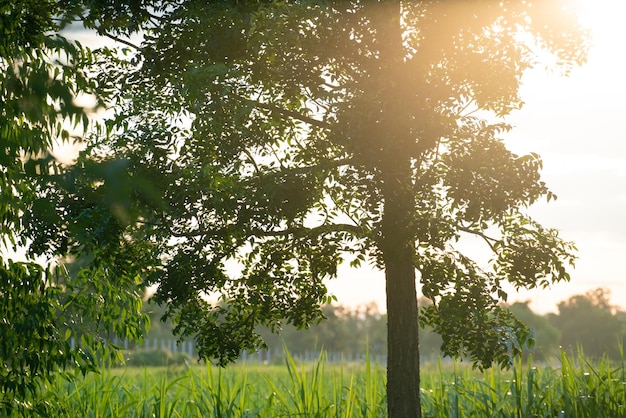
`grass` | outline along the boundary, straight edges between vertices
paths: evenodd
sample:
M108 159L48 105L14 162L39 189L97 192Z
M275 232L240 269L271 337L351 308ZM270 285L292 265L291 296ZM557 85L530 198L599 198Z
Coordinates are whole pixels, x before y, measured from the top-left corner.
M558 366L554 367L544 366L536 367L531 360L524 364L518 359L510 371L500 371L492 369L479 373L455 363L452 372L444 370L440 363L436 373L422 373L422 409L425 417L573 417L626 417L626 383L623 359L619 364L614 364L606 358L594 363L587 359L582 354L574 359L561 350Z
M74 382L68 382L60 378L44 390L44 402L58 406L54 416L109 417L297 417L382 417L386 416L385 369L369 363L359 364L329 365L323 352L316 361L308 364L299 363L287 354L284 365L237 365L223 369L210 366L109 369ZM615 364L606 359L592 362L583 356L572 357L560 352L556 366L536 366L530 361L523 363L518 360L510 371L490 370L479 372L462 363L440 363L423 367L421 396L423 415L429 417L626 417L626 385L624 363ZM24 416L24 410L9 415L0 410L0 416Z

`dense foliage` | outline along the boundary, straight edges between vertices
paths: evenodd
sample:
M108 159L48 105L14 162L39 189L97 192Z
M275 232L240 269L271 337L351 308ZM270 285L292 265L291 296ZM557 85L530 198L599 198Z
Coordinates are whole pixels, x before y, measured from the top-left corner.
M64 190L66 168L49 152L57 143L74 141L89 125L89 114L96 109L81 107L76 100L80 94L96 94L95 86L83 69L93 56L78 44L67 40L59 34L69 13L63 2L36 0L16 0L0 4L0 242L0 384L0 413L14 410L25 416L38 412L49 417L55 406L36 396L41 384L65 370L65 377L95 369L102 355L117 357L114 351L107 350L107 337L112 334L127 338L139 337L143 325L140 313L141 302L138 284L140 279L130 266L123 267L117 254L124 250L116 243L106 244L98 240L93 217L107 218L106 210L98 207L101 202L97 197L73 194L71 190ZM57 257L80 257L91 260L89 268L78 269L71 275L61 265L50 262ZM81 236L80 245L74 245L69 238L72 234ZM71 334L82 342L80 346L69 343ZM77 207L81 207L81 217L73 217Z

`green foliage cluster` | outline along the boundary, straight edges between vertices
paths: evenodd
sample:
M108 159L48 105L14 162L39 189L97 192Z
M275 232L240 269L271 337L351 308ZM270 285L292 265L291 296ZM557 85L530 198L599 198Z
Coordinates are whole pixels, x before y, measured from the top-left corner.
M224 364L262 344L256 331L260 325L276 331L288 323L300 328L321 319L320 305L328 301L323 279L335 277L339 262L369 262L387 271L390 344L406 353L392 358L411 358L417 347L417 310L414 284L417 270L426 296L434 302L420 318L442 335L445 354L468 356L476 366L507 365L531 337L527 329L497 302L507 297L500 283L508 281L518 288L531 288L570 278L564 267L572 263L574 246L526 215L524 209L541 198L555 198L538 176L542 160L535 154L518 156L506 149L500 138L510 127L503 123L491 123L474 115L481 109L502 116L522 105L517 92L522 71L534 64L533 51L520 41L522 33L534 38L537 45L558 57L565 70L585 60L584 37L571 10L562 15L559 30L550 29L548 11L512 2L472 4L474 20L463 19L470 6L448 9L443 5L414 2L226 2L153 2L130 8L111 3L111 16L129 15L124 19L110 18L98 30L114 38L142 28L145 35L127 59L110 53L95 68L99 85L109 87L117 115L108 122L106 136L88 146L78 163L126 161L130 201L121 211L126 222L121 234L151 243L154 267L146 269L150 283L159 284L156 297L166 305L181 337L195 339L202 355ZM490 268L482 269L455 245L466 234L482 237L493 252ZM240 274L231 274L225 266L236 260L242 267ZM221 295L220 304L207 303L204 293ZM152 192L132 180L152 178ZM389 370L410 369L414 377L418 369L393 363Z
M80 194L68 187L67 168L50 153L55 144L77 141L81 131L86 131L90 124L89 115L98 108L85 108L76 103L79 96L91 94L99 104L101 98L85 66L95 58L90 51L60 35L65 24L72 19L74 10L70 3L47 0L18 0L0 3L0 318L0 414L18 407L26 416L35 413L52 416L57 406L37 397L40 387L59 373L68 378L96 369L100 360L118 357L106 340L116 335L126 338L139 338L146 319L140 315L141 301L139 292L141 280L130 264L125 264L120 256L128 251L119 241L105 242L101 228L111 216L110 211L101 207L102 198ZM49 262L57 257L90 259L91 263L70 274L61 263ZM82 342L71 347L71 335ZM71 216L83 208L80 218Z

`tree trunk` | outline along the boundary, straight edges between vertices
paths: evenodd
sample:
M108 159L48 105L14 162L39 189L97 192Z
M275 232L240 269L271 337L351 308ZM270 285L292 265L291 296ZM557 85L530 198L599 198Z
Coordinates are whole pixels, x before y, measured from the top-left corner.
M388 403L388 416L392 418L421 418L418 337L418 312L416 286L416 271L414 266L415 246L412 228L415 200L412 184L412 165L406 149L416 142L411 130L412 119L411 110L415 97L410 91L411 87L410 78L404 64L406 53L402 42L401 9L401 0L379 0L370 4L370 19L375 30L379 49L380 68L372 73L372 81L378 92L382 92L380 98L380 116L377 126L370 131L376 132L381 145L377 154L383 185L384 210L382 222L382 239L380 247L385 265L388 329L387 399Z
M385 264L386 284L388 347L387 382L388 417L395 418L421 417L418 334L418 312L416 288L416 274L413 262L414 252L414 245L408 232L410 228L412 206L407 205L413 200L408 185L393 181L396 184L388 185L385 197L385 210L383 224L383 256Z

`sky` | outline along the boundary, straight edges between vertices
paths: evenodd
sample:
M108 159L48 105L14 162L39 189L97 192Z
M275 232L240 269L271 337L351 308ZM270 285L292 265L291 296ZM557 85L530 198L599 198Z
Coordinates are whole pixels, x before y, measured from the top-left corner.
M578 0L582 11L580 20L592 30L592 43L586 65L573 70L567 78L548 73L542 68L532 70L524 75L520 94L526 105L506 119L514 128L504 139L511 151L518 153L538 152L543 160L542 178L558 197L556 202L534 204L529 213L545 226L558 229L563 238L576 244L578 249L576 267L570 270L571 280L543 289L517 293L510 287L508 302L531 300L530 307L537 313L557 312L557 304L571 297L600 287L610 289L612 303L626 309L626 273L623 266L626 261L626 132L623 127L626 120L626 81L623 76L626 72L626 0ZM328 282L329 291L337 297L340 304L359 305L374 301L384 312L385 302L384 273L369 269L353 270L346 266L339 269L339 278Z

